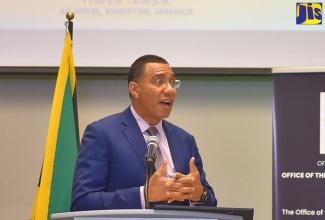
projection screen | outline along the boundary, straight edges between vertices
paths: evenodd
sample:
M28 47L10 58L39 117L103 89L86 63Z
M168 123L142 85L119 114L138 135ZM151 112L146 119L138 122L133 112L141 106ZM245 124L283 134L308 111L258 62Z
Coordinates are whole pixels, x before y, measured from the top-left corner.
M173 67L210 67L214 68L227 67L302 67L325 67L325 28L323 20L323 12L324 0L313 4L301 3L289 0L250 0L246 1L238 0L130 0L65 0L47 1L33 0L23 1L1 0L0 15L0 66L12 67L23 66L59 66L63 46L66 15L67 11L73 11L75 15L74 19L73 46L75 65L81 67L127 67L138 57L144 54L155 54L165 57ZM306 15L308 20L307 24L297 24L297 14L302 17Z

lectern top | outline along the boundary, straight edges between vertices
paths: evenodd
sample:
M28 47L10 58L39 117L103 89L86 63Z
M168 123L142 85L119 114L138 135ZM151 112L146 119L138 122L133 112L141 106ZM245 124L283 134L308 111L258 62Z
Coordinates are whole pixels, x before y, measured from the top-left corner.
M242 216L229 215L225 214L213 213L200 212L190 211L166 210L156 210L148 209L144 210L136 209L129 209L125 210L121 209L122 210L104 210L90 211L72 212L52 214L51 219L54 220L114 220L118 220L122 219L127 220L133 220L147 218L159 220L168 218L170 220L182 219L201 220L205 219L226 220L243 220Z

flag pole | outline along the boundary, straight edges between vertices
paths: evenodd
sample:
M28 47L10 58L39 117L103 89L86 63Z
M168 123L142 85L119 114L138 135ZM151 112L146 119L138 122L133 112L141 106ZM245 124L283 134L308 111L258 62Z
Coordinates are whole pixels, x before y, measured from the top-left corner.
M74 19L74 13L70 11L66 13L66 18L68 19L67 24L68 22L67 27L71 37L71 42L73 39L73 23L74 22L70 21Z
M79 150L80 141L79 128L78 113L77 100L77 96L76 87L75 85L75 89L73 97L73 105L74 109L75 125L76 130L77 144ZM73 24L72 20L74 19L74 13L71 11L70 11L66 13L66 17L68 20L66 23L67 28L70 34L72 45L73 43Z

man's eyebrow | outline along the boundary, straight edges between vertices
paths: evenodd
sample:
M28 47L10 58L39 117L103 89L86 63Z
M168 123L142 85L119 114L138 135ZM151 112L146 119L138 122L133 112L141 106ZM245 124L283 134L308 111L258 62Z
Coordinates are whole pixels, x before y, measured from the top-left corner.
M155 77L163 77L167 75L165 72L161 72L163 73L158 73L153 76ZM172 72L172 77L176 78L175 77L177 76L173 73Z

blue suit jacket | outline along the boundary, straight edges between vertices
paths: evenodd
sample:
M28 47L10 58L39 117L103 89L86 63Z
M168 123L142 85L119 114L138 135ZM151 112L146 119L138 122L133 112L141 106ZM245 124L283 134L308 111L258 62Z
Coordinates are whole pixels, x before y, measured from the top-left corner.
M73 183L71 211L114 209L141 209L140 192L140 186L145 185L145 175L146 167L144 161L146 150L146 144L140 129L129 107L121 113L106 117L87 126L83 136L76 164ZM185 174L189 174L189 162L191 157L195 157L195 163L200 173L201 181L203 185L208 191L208 198L203 205L216 206L217 201L214 195L213 190L206 180L201 158L198 151L194 137L182 129L164 120L163 125L170 149L176 171ZM183 202L176 202L173 204L182 205L189 205L189 201Z

